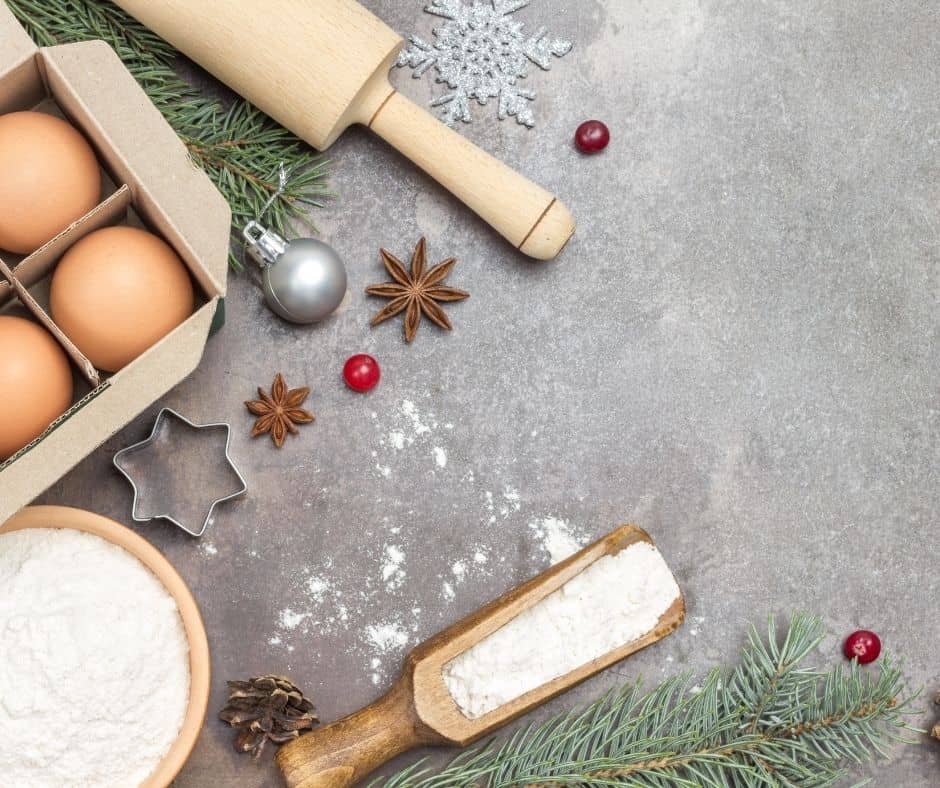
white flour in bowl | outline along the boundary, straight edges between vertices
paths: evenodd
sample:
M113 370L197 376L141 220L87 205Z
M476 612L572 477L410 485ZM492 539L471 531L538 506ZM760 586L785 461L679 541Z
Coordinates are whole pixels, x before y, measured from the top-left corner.
M149 776L177 738L186 712L189 698L189 647L175 601L153 574L131 554L97 536L73 530L43 528L0 534L0 783L6 788L133 788Z
M466 716L474 719L546 683L647 634L680 595L679 587L659 551L647 542L637 542L616 554L602 557L558 589L444 666L444 680L451 695Z

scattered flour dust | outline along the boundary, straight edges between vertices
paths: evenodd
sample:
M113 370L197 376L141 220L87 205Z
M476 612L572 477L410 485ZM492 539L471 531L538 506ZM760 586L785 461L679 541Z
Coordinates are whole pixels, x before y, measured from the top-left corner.
M529 527L540 541L542 548L549 556L552 565L564 560L580 550L584 545L586 541L583 535L577 532L567 521L550 516L529 522Z
M386 585L386 588L391 591L401 587L405 581L406 573L402 566L405 560L405 554L399 546L393 545L386 545L384 549L385 559L382 568L382 578Z
M423 621L421 609L414 605L428 580L429 566L419 564L412 569L407 555L422 540L419 530L403 529L385 517L377 528L365 530L366 540L355 577L336 573L330 557L310 564L291 584L290 603L277 613L275 631L270 633L269 644L290 652L292 639L314 635L320 638L342 637L346 643L352 631L351 653L361 656L373 682L380 683L398 664L407 648L454 619L449 611L463 584L513 576L505 571L510 556L491 547L505 542L506 532L524 532L529 538L526 559L544 557L554 564L580 549L586 541L585 533L556 516L532 517L522 513L523 496L509 483L483 489L476 476L484 471L456 462L447 440L455 431L455 423L442 421L414 400L405 398L394 408L370 415L377 434L370 457L376 478L395 478L403 461L427 458L430 476L456 484L479 503L480 542L463 544L461 552L447 556L436 568L439 596L434 622ZM420 513L406 508L401 491L396 491L394 503L410 521L420 520ZM491 470L499 478L497 467Z
M284 608L279 615L280 625L287 630L294 630L308 617L308 613L294 611L290 608Z
M422 417L414 404L411 400L405 399L402 403L402 412L410 419L413 431L415 436L431 433L432 427L422 422ZM436 423L434 423L433 427L437 427Z
M659 551L647 542L637 542L617 554L602 557L559 589L444 666L444 679L450 693L466 716L472 719L481 716L530 691L648 633L679 595L678 585Z
M487 522L492 525L509 519L521 509L521 496L518 491L511 487L506 487L498 498L492 491L484 491L484 509L489 516Z
M292 603L278 611L276 631L268 637L267 643L293 653L292 638L315 634L319 636L339 635L349 631L351 623L367 622L377 606L391 595L398 598L407 578L405 549L399 541L401 527L391 525L385 517L383 531L394 539L369 550L369 558L376 566L375 575L357 579L352 587L335 579L332 557L325 559L320 566L308 568L291 597ZM352 648L370 659L371 679L377 684L388 677L383 663L386 658L400 657L409 643L417 642L420 608L411 606L412 621L390 620L378 624L368 623L359 632L359 645Z
M392 652L398 652L408 644L409 634L398 622L386 622L381 624L371 625L365 628L369 640L379 654L386 655ZM373 661L373 667L377 667Z
M359 625L358 648L369 661L371 679L378 684L387 677L387 669L394 669L407 648L428 633L423 628L420 608L414 607L408 620L401 617L376 624L373 610L388 609L388 599L395 599L393 609L406 609L406 600L415 598L406 567L408 540L401 527L383 518L382 532L387 539L371 543L367 555L375 567L373 576L367 575L352 587L333 579L332 559L327 559L321 567L309 567L291 604L278 612L276 630L268 639L268 644L293 652L291 638L313 634L321 636L340 635ZM488 544L469 545L467 554L444 564L439 573L441 608L439 612L440 625L451 623L447 607L457 598L458 588L471 578L496 577L507 557L493 554ZM580 549L587 540L582 531L565 520L551 515L529 520L527 529L534 539L535 550L542 553L554 564ZM507 486L499 493L483 492L484 513L497 522L498 527L510 527L521 508L521 496L517 490Z
M437 426L436 420L429 418L430 424L425 422L424 418L413 401L406 399L401 402L400 412L402 417L401 424L390 430L385 441L396 450L401 451L407 446L413 445L418 438L430 434Z
M210 556L214 556L218 554L218 550L216 546L212 543L203 539L200 544L200 549L205 555Z
M316 576L309 576L306 581L306 587L308 595L315 601L319 601L323 599L329 589L327 581L320 577Z
M392 453L381 460L378 451L374 451L372 455L376 460L374 467L378 474L384 478L389 478L393 473L398 454L417 444L430 448L430 453L433 463L433 468L440 470L446 468L448 461L446 446L428 446L430 437L439 427L437 420L433 415L422 414L415 403L409 399L403 399L398 411L393 411L393 425L385 425L379 424L380 432L379 446ZM444 424L444 430L453 430L454 424ZM373 414L372 418L377 421L377 414Z
M176 602L154 575L127 551L94 535L67 529L42 528L0 534L0 785L23 788L51 788L65 785L122 788L142 784L177 739L189 702L189 648Z

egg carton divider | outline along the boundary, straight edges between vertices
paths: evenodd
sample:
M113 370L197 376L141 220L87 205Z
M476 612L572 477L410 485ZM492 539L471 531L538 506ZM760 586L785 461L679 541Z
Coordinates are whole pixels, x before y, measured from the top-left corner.
M11 269L0 259L0 272L7 280L21 302L37 321L41 323L46 330L50 332L85 378L89 384L96 388L101 382L101 378L94 366L54 322L51 317L46 311L32 296L22 282L18 281Z

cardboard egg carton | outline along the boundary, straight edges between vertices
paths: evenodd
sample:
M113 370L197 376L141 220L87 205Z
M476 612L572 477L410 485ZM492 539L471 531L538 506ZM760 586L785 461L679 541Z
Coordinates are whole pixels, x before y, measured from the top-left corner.
M4 4L0 2L0 115L24 109L59 113L81 131L94 148L103 172L106 196L97 207L24 259L0 250L0 313L28 313L52 332L71 358L76 372L76 399L69 410L28 446L0 464L0 524L60 478L78 462L193 371L198 364L225 291L230 227L230 208L206 175L191 163L185 147L107 43L93 41L38 49ZM125 223L142 226L166 240L182 258L193 279L198 303L191 317L122 370L110 375L97 370L58 328L46 311L48 279L62 255L79 239L101 227Z

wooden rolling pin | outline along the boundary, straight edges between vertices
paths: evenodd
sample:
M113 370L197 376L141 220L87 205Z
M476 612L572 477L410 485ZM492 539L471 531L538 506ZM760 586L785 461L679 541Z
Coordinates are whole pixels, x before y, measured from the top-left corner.
M461 200L524 254L537 259L553 259L574 232L574 221L567 208L550 193L481 150L391 88L388 75L403 43L401 37L353 0L118 0L117 4L316 149L325 150L352 123L367 125Z
M527 609L532 607L603 556L615 554L638 541L652 542L647 532L630 524L620 528L416 647L408 656L401 675L387 694L366 708L285 745L275 757L289 788L347 788L402 752L424 745L466 746L602 670L673 632L684 620L685 606L681 593L659 619L655 627L645 635L532 690L474 719L465 716L450 694L443 677L444 666Z

